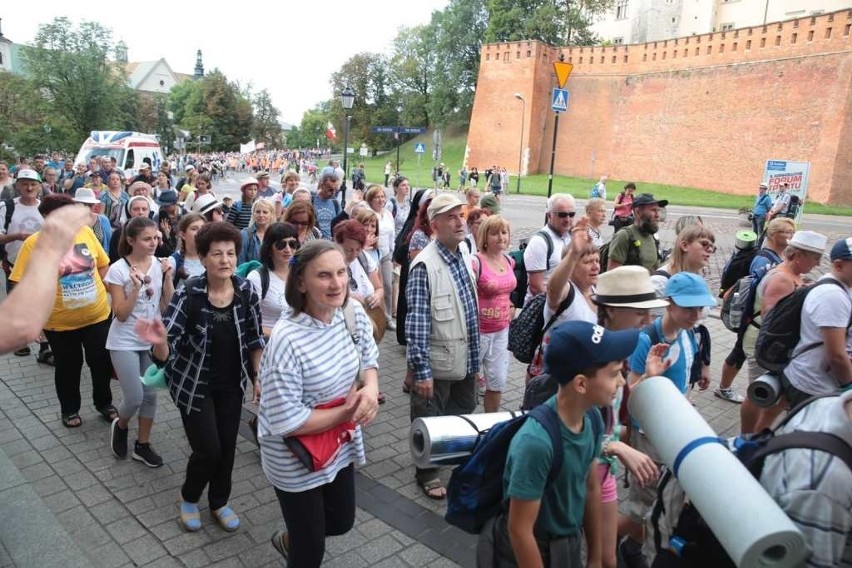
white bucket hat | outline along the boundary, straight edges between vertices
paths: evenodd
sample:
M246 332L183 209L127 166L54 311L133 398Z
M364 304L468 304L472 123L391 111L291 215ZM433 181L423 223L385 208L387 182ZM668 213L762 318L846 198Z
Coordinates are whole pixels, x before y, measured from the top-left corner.
M670 303L666 300L659 298L651 281L648 270L640 266L629 265L619 267L599 275L595 293L591 298L597 304L616 307L628 307L644 309L665 307Z

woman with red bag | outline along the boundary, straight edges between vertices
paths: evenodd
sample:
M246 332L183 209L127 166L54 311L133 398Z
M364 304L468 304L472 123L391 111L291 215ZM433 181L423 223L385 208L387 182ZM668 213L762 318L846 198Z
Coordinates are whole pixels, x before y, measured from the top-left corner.
M273 534L272 544L292 568L319 567L325 553L325 537L346 534L354 525L355 507L354 463L364 464L365 456L361 427L375 419L378 408L378 350L372 334L372 324L359 302L348 302L349 275L343 251L338 245L323 239L304 244L291 259L285 295L291 311L283 314L273 330L261 362L262 397L260 405L258 434L264 472L275 489L287 527Z

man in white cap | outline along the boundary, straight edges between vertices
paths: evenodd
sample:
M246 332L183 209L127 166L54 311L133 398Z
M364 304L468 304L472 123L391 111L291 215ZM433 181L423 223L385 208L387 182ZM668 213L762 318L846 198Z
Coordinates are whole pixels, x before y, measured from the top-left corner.
M426 211L435 239L419 253L410 268L406 290L408 311L405 323L408 367L413 370L414 392L411 397L411 419L428 416L472 414L476 406L475 379L480 367L480 343L476 280L464 247L458 247L465 237L465 223L461 214L463 204L454 194L445 193L434 198ZM416 469L416 480L425 495L433 499L442 499L447 496L436 468Z
M784 255L785 260L767 273L758 283L755 292L753 315L753 323L747 326L743 338L743 349L747 356L749 384L766 372L759 367L754 357L754 347L762 319L761 314L766 314L783 298L806 284L803 277L819 265L827 244L827 236L811 231L797 231L790 240ZM784 408L783 404L768 408L759 407L746 398L741 407L741 432L745 434L757 432L765 427L769 427Z
M10 289L8 278L24 240L40 229L44 221L38 209L40 203L39 196L42 190L42 182L38 173L31 169L20 169L17 173L14 191L20 195L12 199L0 200L0 244L4 245L3 258L3 268L7 278L7 293Z

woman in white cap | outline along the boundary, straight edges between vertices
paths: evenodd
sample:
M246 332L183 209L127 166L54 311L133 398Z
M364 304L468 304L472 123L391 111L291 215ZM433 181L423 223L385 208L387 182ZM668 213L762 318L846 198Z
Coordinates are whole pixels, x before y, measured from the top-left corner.
M212 194L207 194L197 198L192 207L191 212L201 214L208 222L223 221L224 217L222 202Z
M657 478L658 470L652 459L621 440L627 422L626 409L626 392L620 388L612 406L601 409L607 427L602 444L601 455L598 459L598 473L601 483L602 508L601 529L602 554L603 566L616 566L619 518L616 479L618 461L641 483L646 486ZM593 300L598 307L598 324L611 331L640 328L652 322L652 309L660 309L668 305L668 301L659 298L646 269L640 266L621 266L599 276Z
M184 204L185 210L191 210L194 203L200 196L210 194L215 196L212 190L212 182L209 174L203 173L197 176L195 180L195 188L191 193L187 194Z

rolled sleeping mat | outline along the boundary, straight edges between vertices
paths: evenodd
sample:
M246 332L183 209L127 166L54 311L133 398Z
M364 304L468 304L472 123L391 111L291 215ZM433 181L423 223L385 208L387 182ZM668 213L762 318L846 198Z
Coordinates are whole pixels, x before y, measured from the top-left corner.
M671 468L684 490L735 564L741 568L783 568L799 566L806 558L808 550L804 536L726 445L713 431L696 410L670 380L664 377L654 377L642 381L631 390L628 405L630 412L641 424L644 432L665 463Z
M735 234L735 246L737 249L744 250L752 248L756 246L758 237L757 234L749 230L743 230L745 231L740 231Z
M756 379L748 386L747 393L749 400L758 406L763 408L770 407L776 404L782 395L782 387L780 379L775 373L765 373Z
M417 418L411 423L409 440L413 461L418 468L429 468L438 466L458 464L471 455L480 433L486 431L494 425L511 419L523 413L517 412L499 412L453 416L444 416Z

